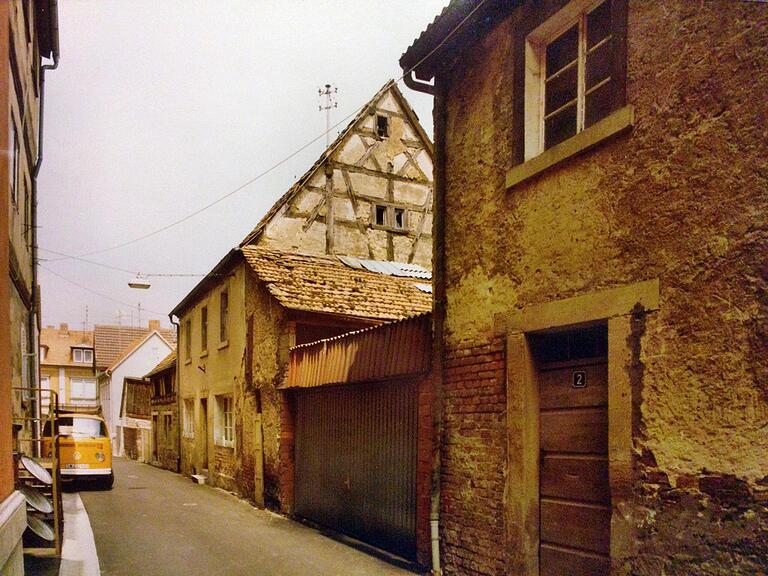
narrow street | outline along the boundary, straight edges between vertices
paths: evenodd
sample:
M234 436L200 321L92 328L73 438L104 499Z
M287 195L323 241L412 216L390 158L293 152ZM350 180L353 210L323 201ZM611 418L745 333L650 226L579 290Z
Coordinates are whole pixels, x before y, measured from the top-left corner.
M278 576L413 575L410 571L397 567L323 535L318 531L266 511L257 509L229 494L207 486L198 486L183 476L125 459L114 458L116 480L112 491L82 490L81 495L93 529L102 574L111 576L160 575L240 575Z

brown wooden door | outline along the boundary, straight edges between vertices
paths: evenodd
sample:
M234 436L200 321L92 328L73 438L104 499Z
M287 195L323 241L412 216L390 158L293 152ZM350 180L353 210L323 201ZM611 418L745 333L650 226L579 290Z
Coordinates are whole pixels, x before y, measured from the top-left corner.
M608 470L607 362L599 360L540 365L541 454L540 471L540 576L597 576L610 573L610 519L611 515Z

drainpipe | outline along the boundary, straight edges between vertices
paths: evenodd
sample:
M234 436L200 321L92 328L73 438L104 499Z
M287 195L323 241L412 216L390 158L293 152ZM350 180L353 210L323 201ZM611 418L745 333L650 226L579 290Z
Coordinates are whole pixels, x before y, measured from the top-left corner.
M414 90L434 96L433 116L435 157L433 179L434 192L433 197L433 343L432 358L433 380L433 426L434 442L432 452L432 472L430 506L430 530L431 540L432 574L438 576L442 575L440 556L439 525L441 485L441 447L443 443L443 383L444 349L443 335L445 312L444 250L445 222L445 85L435 76L435 85L417 81L411 71L404 76L405 85Z
M38 123L37 158L32 172L31 185L31 196L32 216L30 225L32 269L31 304L28 322L28 338L32 338L33 346L30 357L33 363L33 369L30 377L34 383L33 387L39 389L39 342L37 336L40 323L38 305L39 296L38 291L38 273L37 269L38 259L37 226L37 182L43 159L44 98L45 74L47 70L56 70L59 64L58 11L57 0L52 0L50 5L52 14L53 64L45 64L40 67L40 87ZM35 437L41 437L40 419L42 415L40 397L34 394L35 416ZM40 446L36 443L37 449L40 450Z
M179 323L173 320L173 315L171 312L168 316L171 324L175 326L176 332L176 364L175 373L176 371L175 387L177 399L177 468L176 472L181 473L181 440L183 423L181 422L182 414L182 401L180 393L179 354Z

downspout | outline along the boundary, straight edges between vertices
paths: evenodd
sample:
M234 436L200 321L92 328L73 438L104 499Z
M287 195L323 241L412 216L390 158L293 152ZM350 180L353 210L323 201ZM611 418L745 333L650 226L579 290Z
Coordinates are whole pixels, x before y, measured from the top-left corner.
M59 64L58 13L57 0L52 0L50 5L52 14L53 64L45 64L40 67L40 89L38 119L37 158L33 169L31 181L31 205L32 209L31 228L31 250L32 268L31 307L28 322L28 338L32 339L33 347L30 358L33 362L33 369L30 377L34 384L34 388L39 390L40 378L39 342L37 336L40 329L38 279L37 206L37 181L43 159L44 98L45 76L46 70L56 70ZM34 394L35 414L35 437L39 438L41 434L41 397ZM41 446L37 445L38 451Z
M180 388L179 351L179 323L173 320L173 312L168 315L171 324L175 326L176 330L176 364L175 373L176 371L175 387L177 399L177 468L176 472L181 472L181 439L183 427L182 419L182 401L180 393Z
M433 434L430 506L430 524L432 571L433 576L442 575L440 555L440 532L439 527L441 484L441 450L443 435L443 377L444 355L443 331L445 312L444 259L445 197L445 102L443 85L436 77L433 85L416 80L411 69L403 78L406 85L413 90L434 96L433 116L434 138L433 212L434 216L433 233L433 347L432 351L433 397Z

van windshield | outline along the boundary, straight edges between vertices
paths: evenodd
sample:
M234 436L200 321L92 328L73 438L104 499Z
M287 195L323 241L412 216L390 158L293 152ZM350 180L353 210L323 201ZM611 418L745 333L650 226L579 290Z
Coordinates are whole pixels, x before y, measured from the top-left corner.
M90 418L74 417L63 417L59 419L59 433L61 437L82 438L87 438L106 437L107 435L105 424L102 421ZM44 435L50 436L50 421L45 424L45 431Z

